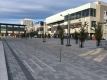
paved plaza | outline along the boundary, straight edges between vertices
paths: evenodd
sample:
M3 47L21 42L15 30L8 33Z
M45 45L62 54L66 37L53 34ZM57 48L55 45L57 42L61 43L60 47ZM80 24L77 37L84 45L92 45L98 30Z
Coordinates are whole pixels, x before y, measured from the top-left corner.
M14 55L4 40L2 40L4 46L6 57L8 63L11 76L13 80L29 80L27 76L30 76L31 73L32 80L34 79L35 80L107 80L107 50L106 50L102 48L96 48L96 41L88 40L84 42L84 48L79 48L79 44L75 44L75 40L72 40L71 38L71 44L72 46L67 47L66 44L66 38L64 41L64 45L60 45L60 39L46 39L46 42L43 43L43 39L41 38L32 38L27 39L15 38L5 38L5 39L15 54ZM25 71L21 69L25 68L26 67ZM18 61L16 58L16 57L19 59ZM29 75L25 74L28 73L29 73ZM28 72L26 70L27 68ZM20 63L21 61L21 65Z

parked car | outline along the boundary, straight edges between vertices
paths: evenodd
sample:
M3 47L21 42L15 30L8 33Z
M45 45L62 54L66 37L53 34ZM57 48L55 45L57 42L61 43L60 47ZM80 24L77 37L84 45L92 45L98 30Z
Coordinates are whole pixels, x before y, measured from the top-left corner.
M35 35L34 38L37 38L37 35Z

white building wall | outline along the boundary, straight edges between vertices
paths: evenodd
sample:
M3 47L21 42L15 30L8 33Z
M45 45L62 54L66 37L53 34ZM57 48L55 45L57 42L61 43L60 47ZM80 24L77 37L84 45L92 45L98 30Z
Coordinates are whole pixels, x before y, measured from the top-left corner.
M96 9L96 4L94 3L89 3L84 5L83 5L76 8L69 9L67 10L54 15L47 18L46 19L46 24L47 24L59 21L64 20L64 16L69 14L73 13L84 10L89 8L93 8ZM62 16L61 17L61 15L62 15Z
M34 20L25 18L26 19L21 20L20 24L25 25L29 27L34 27L35 25L35 21Z

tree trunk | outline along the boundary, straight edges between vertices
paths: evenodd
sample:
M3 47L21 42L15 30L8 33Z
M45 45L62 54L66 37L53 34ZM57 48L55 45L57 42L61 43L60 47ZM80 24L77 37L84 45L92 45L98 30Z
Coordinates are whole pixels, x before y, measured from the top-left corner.
M61 45L63 45L63 39L61 39Z
M78 44L78 40L77 39L75 43Z
M101 46L100 45L100 40L97 40L97 47Z
M80 48L83 48L83 41L80 41Z

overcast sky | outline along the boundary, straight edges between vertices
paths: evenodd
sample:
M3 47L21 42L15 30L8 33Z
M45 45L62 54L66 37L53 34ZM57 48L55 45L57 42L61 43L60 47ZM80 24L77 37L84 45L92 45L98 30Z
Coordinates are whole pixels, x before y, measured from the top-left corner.
M68 9L77 7L87 3L97 1L95 0L0 0L0 22L3 23L19 23L21 19L27 18L34 19L36 21L40 20L44 20L45 18L58 13ZM100 0L106 2L107 2L107 0Z

